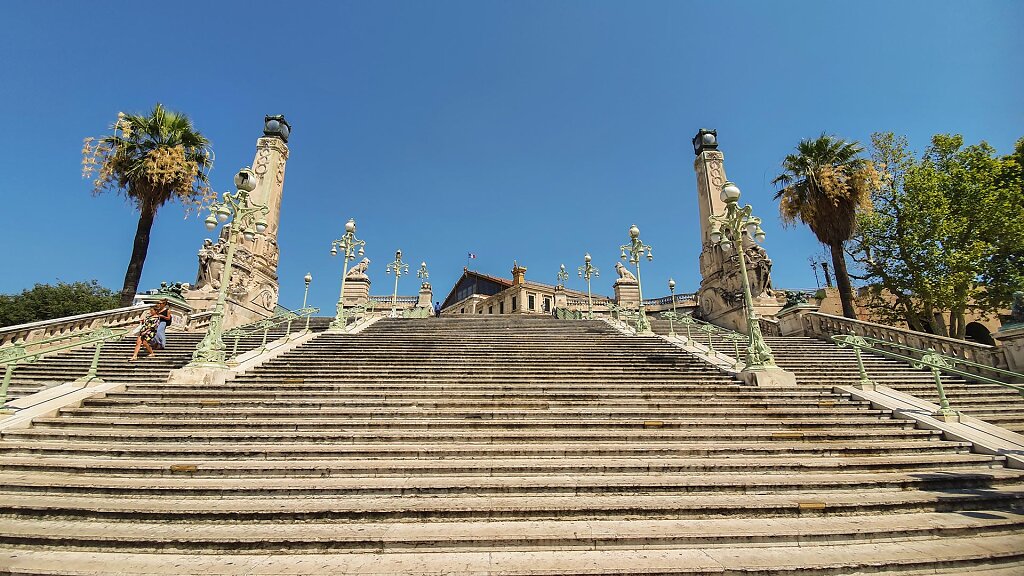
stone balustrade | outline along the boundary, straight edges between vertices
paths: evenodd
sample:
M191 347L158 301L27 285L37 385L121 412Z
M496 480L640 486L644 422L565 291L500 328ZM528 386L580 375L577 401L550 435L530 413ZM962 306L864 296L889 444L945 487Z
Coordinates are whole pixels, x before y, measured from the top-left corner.
M149 306L144 304L103 311L89 313L49 320L46 320L0 328L0 347L15 344L27 345L36 340L48 339L96 329L103 326L112 327L135 326L147 313Z
M834 335L852 334L910 347L924 351L931 349L943 355L1005 370L1019 371L1022 367L1012 358L1008 357L1006 345L1000 346L992 346L890 326L821 313L809 306L795 306L781 312L778 317L782 335L803 335L828 340Z

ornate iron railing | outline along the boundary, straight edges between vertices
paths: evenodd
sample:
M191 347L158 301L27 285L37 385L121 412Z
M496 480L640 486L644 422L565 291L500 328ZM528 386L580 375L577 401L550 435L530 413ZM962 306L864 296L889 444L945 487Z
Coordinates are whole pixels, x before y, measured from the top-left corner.
M0 349L0 366L4 366L4 374L0 389L0 408L6 403L7 391L16 367L22 364L30 363L50 354L90 345L96 345L88 373L77 381L82 383L101 382L97 375L100 355L104 343L122 338L131 331L126 328L115 328L103 327L94 330L84 331L33 341L30 344L33 350L29 351L27 345L15 344Z
M402 318L416 319L427 318L430 316L430 309L423 307L415 307L410 309L406 309L402 311Z
M228 359L238 357L238 348L241 338L248 336L255 336L262 335L262 342L258 348L261 352L265 350L270 329L283 325L286 325L285 338L291 335L292 323L305 317L306 321L305 329L308 330L310 317L319 312L319 308L313 307L306 307L293 311L285 309L276 310L274 315L269 318L257 321L231 329L224 333L224 337L233 339L233 347Z
M580 320L586 317L583 311L566 308L555 308L553 313L554 317L563 320Z
M867 387L873 386L864 366L861 351L870 350L874 353L907 362L915 368L928 368L932 373L940 402L940 414L945 415L953 414L943 388L941 377L941 373L963 377L978 382L1002 386L1016 390L1024 398L1024 385L1008 383L967 370L962 370L957 366L963 366L976 370L983 369L988 372L995 373L1013 380L1024 382L1024 374L996 368L960 358L943 354L932 349L921 350L910 346L858 335L849 334L830 337L841 347L851 347L855 352L858 365L860 384ZM890 351L892 347L908 354Z

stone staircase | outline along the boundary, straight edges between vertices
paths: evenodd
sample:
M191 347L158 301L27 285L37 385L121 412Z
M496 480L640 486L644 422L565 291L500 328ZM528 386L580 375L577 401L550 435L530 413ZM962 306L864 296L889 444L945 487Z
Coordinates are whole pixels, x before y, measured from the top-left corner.
M0 573L37 574L760 574L978 574L998 576L1024 573L1024 472L1004 468L1004 458L970 453L970 447L831 391L830 381L774 390L744 387L658 338L625 337L599 321L558 321L548 317L507 317L381 320L358 335L325 334L216 389L149 380L0 436Z
M104 343L101 351L97 374L101 379L111 382L140 383L160 382L166 380L171 370L182 367L190 361L197 345L203 337L204 333L167 332L167 348L149 358L144 348L136 362L129 362L135 346L135 337L128 336L121 340ZM14 372L8 392L9 401L85 376L90 366L94 353L94 346L89 346L47 356L32 363L18 365ZM262 333L257 336L247 336L239 340L238 352L242 353L259 347L262 343ZM327 328L331 318L311 318L310 330L321 331ZM284 336L286 328L280 325L268 331L268 342ZM229 338L225 340L229 353L232 349L234 340ZM304 322L293 326L293 330L301 330L305 327Z
M766 336L765 340L771 348L779 366L796 374L800 383L855 385L860 379L854 350L847 348L841 348L833 343L804 336ZM1012 389L993 385L971 382L960 377L943 375L942 379L945 393L952 408L1024 435L1024 398ZM931 371L914 369L907 363L864 351L862 355L868 377L875 382L938 404L939 400ZM734 343L713 334L712 339L716 350L730 356L734 355ZM652 330L659 334L668 335L669 321L658 319L652 321ZM694 332L695 339L706 346L707 334ZM740 342L741 361L746 344ZM676 329L676 334L686 334Z

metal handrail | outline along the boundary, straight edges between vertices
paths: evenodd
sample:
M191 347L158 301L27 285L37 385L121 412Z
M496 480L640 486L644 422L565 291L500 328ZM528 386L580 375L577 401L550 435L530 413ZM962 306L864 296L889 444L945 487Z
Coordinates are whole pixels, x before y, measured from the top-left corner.
M430 309L423 307L415 307L410 309L406 309L402 311L402 318L417 319L428 318L430 314Z
M0 365L5 366L4 376L0 388L0 408L7 402L7 391L15 369L18 365L31 363L49 354L71 349L95 344L94 354L87 374L76 381L84 383L96 382L102 382L97 375L100 354L103 344L108 341L121 339L131 331L126 328L115 328L104 327L86 332L81 332L34 341L28 345L35 347L44 344L58 344L40 349L29 352L25 345L17 344L0 349ZM56 343L74 340L61 344Z
M258 350L265 351L269 330L286 323L286 337L291 336L291 322L306 317L306 330L308 330L308 322L310 317L320 311L318 307L306 307L293 311L285 309L268 318L234 328L225 332L223 336L235 339L229 359L237 356L239 342L242 337L262 334L262 341Z
M554 308L554 317L561 320L582 320L585 316L583 312L579 310L575 310L567 308Z
M942 372L987 384L998 385L1015 390L1024 397L1024 386L1004 382L956 368L957 363L998 372L1014 378L1024 379L1024 374L994 368L969 361L935 352L933 349L921 350L887 341L850 334L851 335L836 335L831 337L839 347L851 347L855 351L861 385L869 387L875 385L867 375L860 350L866 349L884 356L908 362L913 368L928 368L932 373L940 402L940 414L944 416L954 414L946 397L941 379ZM890 347L897 347L922 354L919 358L900 354L876 347L875 343Z

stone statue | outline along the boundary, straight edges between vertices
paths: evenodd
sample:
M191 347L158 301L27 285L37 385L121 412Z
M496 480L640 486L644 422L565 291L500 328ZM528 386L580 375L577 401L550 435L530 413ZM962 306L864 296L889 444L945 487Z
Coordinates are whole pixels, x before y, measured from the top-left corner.
M619 280L636 282L636 277L620 262L616 262L615 269L618 274Z
M198 254L199 264L199 270L195 286L196 290L219 290L221 278L226 258L226 240L220 239L215 245L211 239L205 239L203 245Z
M751 290L754 297L758 297L763 295L772 296L770 272L771 274L772 261L768 256L766 250L755 242L751 242L745 249L745 255L749 263L748 270L752 272L753 277L749 279L751 284Z
M368 278L366 272L371 261L367 258L364 257L362 260L348 271L346 278L357 278L364 279Z

